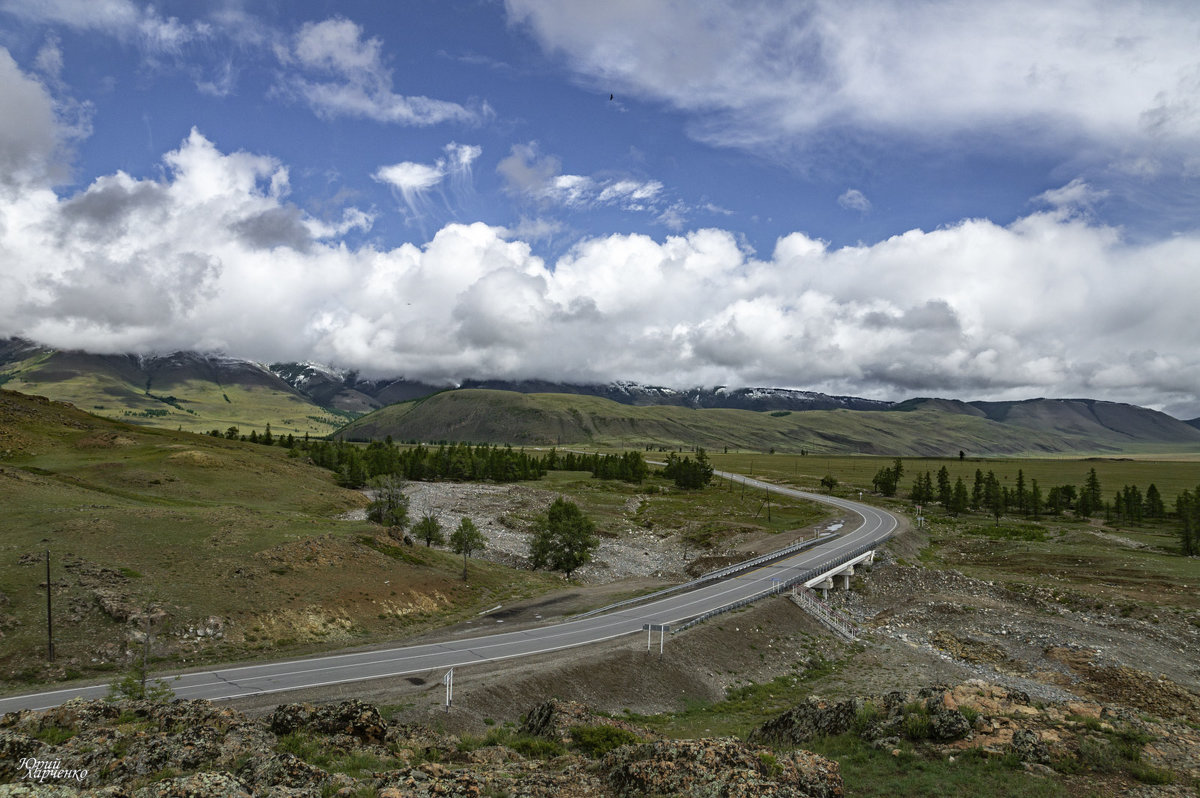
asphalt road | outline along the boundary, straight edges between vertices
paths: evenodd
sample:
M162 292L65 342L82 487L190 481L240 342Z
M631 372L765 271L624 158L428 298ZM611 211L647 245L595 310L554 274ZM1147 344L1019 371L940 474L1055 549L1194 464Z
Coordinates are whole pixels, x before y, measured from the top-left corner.
M474 665L586 645L642 631L645 624L677 624L714 609L757 595L771 588L775 580L784 580L834 560L863 546L881 541L895 530L899 521L888 512L860 503L787 488L720 471L717 476L745 481L748 486L835 506L863 519L856 529L794 555L708 585L648 603L585 618L515 631L443 642L309 658L182 674L178 680L169 676L169 685L180 698L217 700L341 684L356 681ZM105 684L0 698L0 712L53 707L73 697L102 698L108 690Z

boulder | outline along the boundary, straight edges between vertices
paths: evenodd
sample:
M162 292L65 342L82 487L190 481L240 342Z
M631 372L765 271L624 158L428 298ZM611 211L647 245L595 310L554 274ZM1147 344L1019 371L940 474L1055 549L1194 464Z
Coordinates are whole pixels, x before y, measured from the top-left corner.
M843 734L854 728L856 717L866 703L859 698L833 703L811 697L796 706L753 730L748 737L749 742L796 744L818 737Z
M301 788L316 792L324 785L331 783L331 775L318 767L309 764L291 753L272 753L267 755L249 758L238 771L237 776L255 794L261 794L274 787Z
M777 754L765 747L747 744L733 738L694 740L664 740L618 748L605 756L599 766L609 786L617 796L686 795L695 798L715 798L734 795L744 798L771 796L775 798L839 798L844 795L843 784L838 763L805 751Z
M655 739L661 736L623 720L598 715L579 702L562 700L553 698L536 706L527 712L519 730L522 733L554 740L568 746L572 741L570 731L571 727L604 725L628 730L643 740Z
M1047 746L1036 732L1028 729L1016 729L1013 733L1011 741L1006 750L1017 755L1022 762L1041 764L1050 763L1050 754Z
M0 729L0 781L6 782L19 779L23 772L20 767L20 761L25 758L38 756L46 747L41 741L16 731Z
M270 717L269 725L272 732L281 735L303 730L325 734L344 734L364 741L383 742L387 731L386 724L375 707L355 699L334 705L288 704L278 706Z
M134 798L206 798L210 796L222 796L222 798L251 798L251 794L240 781L227 771L198 773L187 776L163 780L137 790L133 794Z

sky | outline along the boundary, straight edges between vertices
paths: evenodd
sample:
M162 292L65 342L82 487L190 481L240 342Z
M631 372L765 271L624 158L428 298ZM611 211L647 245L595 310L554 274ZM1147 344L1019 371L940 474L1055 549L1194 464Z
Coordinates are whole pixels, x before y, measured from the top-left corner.
M211 351L268 362L309 361L386 376L448 383L473 378L630 381L669 386L790 387L880 399L1084 397L1142 404L1187 419L1200 414L1200 5L1193 2L866 0L860 2L749 0L280 0L274 1L0 0L0 335L95 352Z

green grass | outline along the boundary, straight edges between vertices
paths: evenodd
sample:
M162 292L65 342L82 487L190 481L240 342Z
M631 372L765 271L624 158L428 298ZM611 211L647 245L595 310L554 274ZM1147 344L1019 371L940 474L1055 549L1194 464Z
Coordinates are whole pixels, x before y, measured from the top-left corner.
M467 752L483 747L500 745L508 747L527 758L544 759L548 760L567 753L567 749L560 743L554 740L518 732L508 726L500 728L492 728L483 738L466 735L460 738L459 750Z
M1051 798L1068 794L1061 781L1033 776L1022 771L1019 764L1006 757L990 757L966 751L953 762L938 757L928 758L905 747L897 757L887 750L876 750L854 734L833 737L821 738L805 743L804 748L840 762L846 795L916 798L951 795L972 796L995 796L999 798Z
M1043 532L1029 525L1002 520L999 535L990 517L970 516L954 519L929 513L930 544L923 554L923 560L934 567L952 567L976 578L1005 584L1015 589L1047 588L1066 602L1090 606L1127 606L1126 615L1134 611L1147 617L1161 608L1178 608L1190 611L1200 610L1200 578L1191 559L1179 556L1177 540L1162 534L1155 549L1134 549L1116 544L1095 532L1102 531L1086 523L1069 519L1042 523ZM1121 530L1106 530L1110 533L1125 536Z
M12 452L0 462L0 505L5 508L5 533L0 545L0 589L9 600L2 612L15 620L0 649L0 679L32 681L88 676L106 663L91 663L94 649L114 639L122 625L95 609L68 616L69 607L95 608L94 587L115 590L137 609L153 602L166 607L176 630L215 616L228 621L225 639L208 639L190 651L176 649L162 665L168 668L186 655L189 663L279 655L281 646L296 654L331 646L385 639L469 617L482 606L537 595L561 583L552 576L472 561L469 583L461 581L462 561L449 552L410 549L410 561L382 558L357 541L381 531L370 523L337 520L338 515L366 503L361 494L336 487L331 473L288 457L285 450L160 429L133 427L90 416L68 407L0 393L0 428L9 431L2 450ZM51 551L58 662L78 661L86 664L50 668L44 662L45 610L43 551Z
M971 489L976 470L993 471L1003 485L1014 488L1018 471L1023 471L1027 486L1037 479L1044 498L1050 487L1064 484L1083 485L1091 468L1096 470L1106 500L1110 500L1117 490L1126 485L1137 485L1143 492L1153 482L1170 508L1180 490L1194 491L1200 483L1200 454L1192 460L1065 457L1049 458L1006 457L978 458L971 456L961 461L957 458L902 457L904 469L898 496L907 496L916 475L928 471L936 478L939 468L946 467L952 483L960 476ZM872 479L879 469L892 464L894 457L776 454L743 452L724 454L717 450L709 455L717 468L789 483L821 493L820 480L827 473L839 480L836 494L856 497L859 490L870 492Z
M619 746L641 742L639 736L626 729L608 725L595 725L591 726L572 726L569 731L573 746L587 757L598 758Z
M384 758L361 751L347 751L332 744L329 740L303 732L292 732L279 738L276 748L279 753L290 753L310 764L333 773L344 773L354 778L367 778L374 772L383 771L396 768L399 762L393 757Z
M582 510L596 522L600 534L611 534L623 525L630 524L660 534L682 533L688 550L695 551L726 542L730 536L741 533L780 532L807 527L829 516L832 512L824 506L805 501L771 497L769 519L764 494L760 491L741 491L736 484L732 491L727 481L717 480L703 490L684 490L676 488L669 480L653 477L640 486L609 480L598 480L583 472L555 472L549 473L537 486L563 494L579 504ZM529 521L545 508L531 508L522 520ZM636 496L639 501L632 517L626 508Z
M838 667L836 663L818 660L793 675L783 675L763 684L753 683L729 689L725 699L717 702L706 702L687 699L678 711L653 715L626 714L626 719L674 738L694 739L703 737L726 736L746 737L752 729L801 702L809 696L811 682L831 674Z

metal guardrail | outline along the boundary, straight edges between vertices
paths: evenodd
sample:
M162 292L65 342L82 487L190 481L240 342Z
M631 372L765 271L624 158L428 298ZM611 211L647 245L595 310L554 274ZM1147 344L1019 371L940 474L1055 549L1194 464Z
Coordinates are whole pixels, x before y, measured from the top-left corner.
M845 617L831 606L817 597L810 588L803 587L798 590L794 585L790 597L795 604L810 614L827 628L851 642L856 641L862 632L860 628L850 619Z
M775 595L792 586L820 576L878 547L891 538L890 534L881 539L861 547L817 568L810 569L773 585L768 589L748 597L706 612L672 628L673 635L717 615L748 605L771 595Z
M579 614L571 617L572 620L579 620L626 606L662 597L677 592L688 590L719 579L786 557L815 545L831 537L834 533L827 533L810 540L802 541L769 553L707 573L691 581L659 590L655 592L630 598Z

